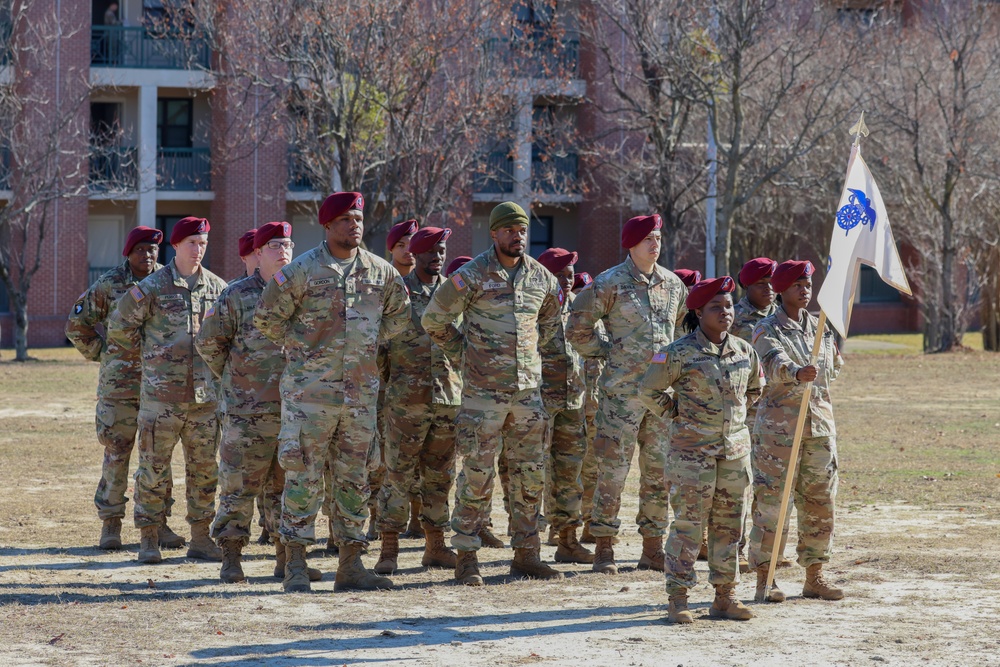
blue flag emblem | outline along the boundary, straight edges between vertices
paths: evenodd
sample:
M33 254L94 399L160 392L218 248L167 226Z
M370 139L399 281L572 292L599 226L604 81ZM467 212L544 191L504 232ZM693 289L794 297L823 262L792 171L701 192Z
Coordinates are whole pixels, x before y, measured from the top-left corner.
M859 224L863 225L870 225L870 231L874 231L877 215L871 205L871 201L863 191L849 188L848 190L852 193L849 197L849 202L839 209L836 216L836 221L839 227L845 230L845 236L853 228Z

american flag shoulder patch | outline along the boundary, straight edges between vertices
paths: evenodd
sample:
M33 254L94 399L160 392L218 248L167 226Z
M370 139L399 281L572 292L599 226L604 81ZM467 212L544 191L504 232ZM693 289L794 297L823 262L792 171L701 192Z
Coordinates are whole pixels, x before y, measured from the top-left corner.
M458 290L464 290L467 286L461 275L456 273L451 276L452 282Z
M754 331L754 332L752 340L752 344L755 344L757 339L761 336L764 332L763 328L759 328Z
M279 286L284 285L287 280L280 268L274 275L274 280Z
M212 305L205 314L205 318L212 317L215 313L215 305Z
M565 298L565 296L564 292L561 287L558 290L558 300L560 304L560 305L564 304Z
M666 352L660 352L654 354L652 358L652 363L662 364L666 362L667 356Z
M129 290L129 294L130 294L136 303L141 302L146 296L138 286L134 286Z

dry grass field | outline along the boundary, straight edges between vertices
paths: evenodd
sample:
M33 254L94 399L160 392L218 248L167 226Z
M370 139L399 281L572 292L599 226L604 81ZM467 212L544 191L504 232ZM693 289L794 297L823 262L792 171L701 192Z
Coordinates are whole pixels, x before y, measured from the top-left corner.
M479 590L453 586L448 572L419 568L420 545L405 540L397 590L367 594L333 594L331 576L315 585L312 594L284 595L271 575L273 551L253 545L247 554L247 584L221 585L217 565L186 560L183 551L165 551L165 563L149 567L134 562L139 533L126 522L124 551L109 554L93 548L101 527L91 503L102 453L94 438L93 415L97 368L69 349L34 351L37 361L14 365L5 349L0 374L0 664L33 665L344 665L800 665L1000 665L1000 388L1000 356L973 352L924 357L904 346L870 352L849 344L845 370L835 389L840 458L839 524L831 575L849 596L839 603L799 598L802 569L778 571L788 603L754 606L756 618L746 623L710 621L711 589L703 582L691 594L697 622L683 627L666 625L662 576L633 569L642 547L634 526L636 478L633 472L622 514L625 530L618 554L625 571L617 577L595 575L583 567L558 566L569 576L562 582L534 583L507 580L510 550L483 550L487 586ZM310 562L329 573L336 565L317 544ZM743 600L752 600L753 582L745 579L738 589ZM183 471L176 465L176 497L183 498ZM174 517L172 526L186 534L182 519ZM551 558L554 547L543 547L543 557Z

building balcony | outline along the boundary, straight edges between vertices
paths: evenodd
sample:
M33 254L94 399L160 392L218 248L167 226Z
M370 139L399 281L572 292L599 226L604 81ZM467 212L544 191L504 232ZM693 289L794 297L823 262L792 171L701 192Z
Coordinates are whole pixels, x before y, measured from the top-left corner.
M93 26L91 36L91 64L96 67L185 70L206 69L210 66L210 50L206 41L202 38L193 36L182 31L142 27L112 26Z
M161 190L174 191L211 191L211 165L210 148L204 147L162 147L158 150L157 169L157 188Z
M513 192L514 178L514 162L508 151L492 151L485 155L481 168L474 176L474 192L485 194L501 194Z
M572 194L576 192L576 184L578 176L578 156L574 153L567 153L560 155L544 154L533 154L532 163L532 190L537 193L552 194Z
M138 188L138 155L136 147L114 146L95 146L91 145L89 161L89 188L91 192L135 192Z
M498 38L486 41L486 49L495 61L515 70L518 78L551 79L579 79L579 39L556 39L550 38L530 40L515 40Z

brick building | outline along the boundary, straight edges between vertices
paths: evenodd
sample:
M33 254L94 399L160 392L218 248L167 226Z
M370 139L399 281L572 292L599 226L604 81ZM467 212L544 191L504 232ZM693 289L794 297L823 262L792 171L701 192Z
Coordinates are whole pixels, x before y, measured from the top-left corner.
M207 217L214 225L206 265L227 280L243 271L236 252L237 239L245 230L272 219L292 222L297 252L315 246L323 236L310 211L327 194L295 176L290 151L273 142L221 163L213 160L222 131L233 117L223 91L206 69L214 56L196 34L175 40L156 32L154 19L163 6L156 0L120 0L116 25L106 16L109 0L86 2L36 3L40 11L57 11L59 24L75 28L63 31L50 69L35 77L34 85L60 87L60 79L82 73L91 88L83 125L89 125L91 141L87 190L78 197L57 201L52 228L43 245L43 263L29 294L29 346L62 345L64 321L76 297L104 271L118 263L125 234L135 225L156 226L169 235L174 222L187 215ZM551 245L580 251L580 269L596 274L626 257L619 243L621 225L635 212L630 205L609 202L594 191L548 187L553 171L562 181L579 178L582 165L572 150L554 150L535 139L534 125L556 117L586 137L608 122L588 100L594 93L595 56L575 35L571 11L563 13L565 39L560 50L569 78L547 79L539 72L526 79L517 94L512 147L502 147L486 156L504 177L478 180L474 191L456 205L471 207L471 224L456 230L449 245L451 256L480 253L489 243L487 219L494 204L511 198L532 211L531 252L536 255ZM853 331L913 330L918 324L916 308L866 275L862 277L861 304L855 308ZM0 346L13 344L7 295L0 293ZM15 168L0 145L0 207L13 198L4 175ZM0 55L0 85L16 85L22 74ZM703 248L696 245L684 253L683 265L697 268L703 265ZM534 21L529 3L514 3L515 21ZM117 133L117 141L103 146L99 137ZM0 43L9 38L0 16ZM171 249L164 243L162 260L170 260ZM381 252L383 239L374 238L373 249ZM107 191L108 181L118 185L114 192Z

